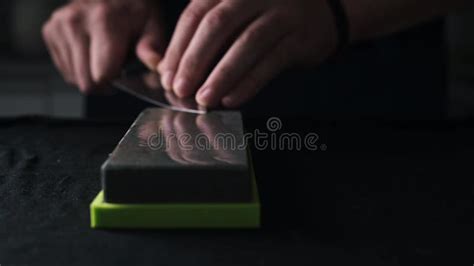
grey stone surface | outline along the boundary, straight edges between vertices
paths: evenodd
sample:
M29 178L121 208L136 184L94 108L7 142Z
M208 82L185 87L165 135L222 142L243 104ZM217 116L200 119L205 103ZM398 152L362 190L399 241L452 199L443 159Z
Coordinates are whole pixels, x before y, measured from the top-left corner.
M111 202L131 203L158 202L242 202L251 200L251 191L248 158L244 143L242 119L240 113L229 111L218 111L200 115L186 113L156 108L152 108L143 111L112 153L102 167L102 182L106 201Z

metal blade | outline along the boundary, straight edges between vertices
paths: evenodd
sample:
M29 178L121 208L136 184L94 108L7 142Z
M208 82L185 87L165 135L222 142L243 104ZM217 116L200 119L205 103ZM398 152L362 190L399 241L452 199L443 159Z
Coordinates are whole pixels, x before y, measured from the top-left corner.
M196 102L194 97L184 98L180 98L173 93L165 90L162 86L160 80L160 75L154 72L149 71L149 72L131 75L125 75L121 78L116 80L112 83L115 87L144 101L160 107L182 112L198 114L204 114L208 111Z

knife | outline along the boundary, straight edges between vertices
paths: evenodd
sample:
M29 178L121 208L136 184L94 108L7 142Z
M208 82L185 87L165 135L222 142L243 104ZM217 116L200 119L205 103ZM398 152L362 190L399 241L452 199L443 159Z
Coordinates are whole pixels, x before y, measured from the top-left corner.
M180 98L173 93L165 90L161 84L160 80L160 76L158 73L150 71L142 72L128 72L124 71L121 77L112 82L112 85L120 90L125 92L137 98L154 105L171 110L196 114L204 114L207 112L206 108L201 106L196 102L195 97Z

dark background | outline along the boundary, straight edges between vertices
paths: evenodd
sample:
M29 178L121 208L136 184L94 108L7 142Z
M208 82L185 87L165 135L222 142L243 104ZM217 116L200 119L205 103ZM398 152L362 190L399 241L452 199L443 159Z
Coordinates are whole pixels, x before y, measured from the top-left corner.
M343 117L349 114L372 116L407 118L422 101L420 110L426 111L430 115L420 113L420 117L428 117L434 115L431 109L443 104L442 115L446 117L460 117L471 116L474 112L473 74L474 64L473 40L470 30L474 24L471 12L467 11L462 14L452 14L443 25L433 26L424 26L368 44L362 49L351 49L342 64L327 64L314 72L311 78L303 79L297 86L293 81L305 73L290 74L270 85L274 87L286 87L286 90L303 85L311 84L310 91L319 91L312 97L299 97L312 100L309 104L293 104L291 108L310 105L319 106L314 111L324 117ZM40 32L41 26L55 7L65 3L61 0L21 0L17 1L0 1L0 20L2 27L0 38L0 116L12 116L24 114L40 114L67 117L82 117L88 113L85 99L75 89L64 84L52 65L42 42ZM268 97L264 92L260 98L274 97L267 109L284 109L288 95L282 88L283 93L268 92ZM403 114L392 115L397 106L406 106ZM443 99L431 100L422 98L443 96ZM349 87L345 83L357 84L344 91L340 88ZM107 107L105 111L113 112L113 107ZM331 77L321 79L317 76Z

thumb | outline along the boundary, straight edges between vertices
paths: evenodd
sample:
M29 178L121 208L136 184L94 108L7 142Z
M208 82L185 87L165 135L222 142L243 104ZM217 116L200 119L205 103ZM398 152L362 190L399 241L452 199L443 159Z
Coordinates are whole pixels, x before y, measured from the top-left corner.
M157 66L162 58L163 52L164 43L163 33L159 25L158 21L154 19L150 19L147 23L143 32L138 41L136 48L136 54L139 59L152 71L156 71Z

